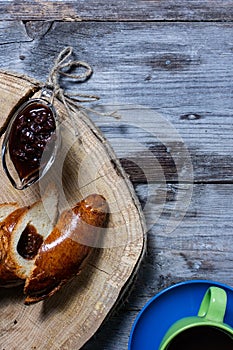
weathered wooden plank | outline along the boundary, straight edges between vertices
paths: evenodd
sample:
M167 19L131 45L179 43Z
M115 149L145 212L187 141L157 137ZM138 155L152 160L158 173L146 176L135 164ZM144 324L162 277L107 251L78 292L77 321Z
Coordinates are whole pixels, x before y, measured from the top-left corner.
M80 1L45 1L41 0L37 1L26 1L1 1L0 14L2 20L13 20L17 19L30 20L36 20L40 19L47 20L74 21L96 20L100 21L105 20L112 20L117 21L124 20L157 21L202 21L231 21L233 17L232 2L229 0L197 1L199 0L179 0L175 1L171 0L161 1L142 0L132 1L119 0L119 1L92 0Z
M0 44L3 45L8 45L12 44L16 45L18 43L29 42L33 40L27 35L27 34L25 26L21 21L9 22L1 22L0 20Z
M101 96L101 102L92 105L95 109L98 104L100 110L104 110L108 104L110 110L114 109L113 104L131 105L132 113L117 121L112 121L105 117L93 117L114 146L119 157L123 158L123 164L131 176L133 181L144 182L145 178L142 172L131 162L138 158L150 172L150 180L157 181L159 177L156 166L151 170L151 162L157 161L157 166L162 167L167 180L176 181L174 159L180 163L183 161L177 151L177 135L173 135L164 142L158 139L163 127L159 127L158 114L166 125L172 125L183 143L189 150L194 169L194 177L196 181L232 181L233 172L231 151L233 146L232 129L232 80L233 76L232 63L232 24L180 23L66 23L57 23L50 25L40 21L27 24L26 28L19 22L3 22L0 33L0 56L1 68L17 71L45 81L57 54L68 43L74 47L78 58L88 61L94 67L94 74L91 80L77 88L73 82L63 82L67 88L84 93L93 93ZM139 108L135 109L137 105L149 108L149 114ZM3 34L11 32L11 40ZM137 147L141 143L144 148Z
M176 120L172 123L179 135L171 135L171 139L167 138L162 140L158 139L163 127L163 123L153 122L153 117L149 118L148 125L146 125L145 113L142 113L144 117L141 122L133 118L124 118L124 114L122 111L122 119L114 122L95 119L96 124L100 127L107 138L111 143L123 166L130 177L131 181L136 183L173 181L188 182L232 182L233 170L233 159L229 147L233 147L230 134L232 130L231 119L231 113L223 118L224 122L214 122L214 115L211 123L212 125L206 126L207 131L206 134L202 134L201 127L198 135L198 124L193 121L184 121L184 129ZM164 117L164 123L169 129L170 125L169 119ZM221 127L226 128L228 124L228 132L222 131ZM154 114L156 120L156 111Z
M121 308L100 330L96 335L82 350L102 349L111 350L126 349L131 327L137 314L148 300L160 290L180 281L191 279L209 279L222 282L232 286L233 250L233 238L232 234L233 226L232 208L233 204L233 190L232 185L222 184L212 184L204 185L198 184L194 186L192 199L187 209L186 214L179 226L169 233L165 233L165 228L170 216L178 214L175 208L176 200L173 193L178 190L172 186L162 189L166 192L167 200L163 206L163 211L158 221L148 233L148 249L132 291L128 299L123 302ZM156 212L161 211L159 200L155 200L149 206L150 212L144 212L150 223L156 216ZM138 185L137 192L143 206L148 192L145 185ZM159 196L158 189L154 185L154 197ZM183 215L182 211L178 212Z

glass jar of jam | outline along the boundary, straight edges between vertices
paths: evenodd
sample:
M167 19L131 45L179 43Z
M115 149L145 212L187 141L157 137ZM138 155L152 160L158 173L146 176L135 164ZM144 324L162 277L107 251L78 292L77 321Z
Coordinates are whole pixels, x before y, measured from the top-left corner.
M36 99L32 99L23 104L14 114L7 129L3 143L2 150L2 157L3 167L8 177L15 188L20 189L24 189L41 178L45 174L52 164L55 158L57 152L59 140L56 113L52 104L48 100L41 98Z

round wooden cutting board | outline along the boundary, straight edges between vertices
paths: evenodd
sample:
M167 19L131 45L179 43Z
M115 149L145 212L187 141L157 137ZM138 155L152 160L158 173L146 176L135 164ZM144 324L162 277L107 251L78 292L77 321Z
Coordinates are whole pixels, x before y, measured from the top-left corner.
M55 184L59 193L59 210L72 205L89 194L94 193L102 194L108 202L110 209L108 227L104 232L100 246L95 249L88 262L80 274L57 293L49 299L30 306L24 306L23 288L19 287L8 289L0 288L0 345L1 349L21 350L38 349L80 349L97 330L123 294L136 272L143 255L145 244L145 226L143 216L132 186L107 142L101 133L84 113L78 113L74 114L79 136L75 136L72 122L68 116L63 104L55 100L55 107L60 118L62 142L59 154L54 165L40 182L23 191L14 189L7 178L1 166L0 170L1 192L0 203L16 201L21 205L29 205L39 198L51 183ZM2 127L10 113L18 106L29 98L40 95L40 83L30 78L6 72L0 72L0 126ZM48 214L50 208L45 208Z

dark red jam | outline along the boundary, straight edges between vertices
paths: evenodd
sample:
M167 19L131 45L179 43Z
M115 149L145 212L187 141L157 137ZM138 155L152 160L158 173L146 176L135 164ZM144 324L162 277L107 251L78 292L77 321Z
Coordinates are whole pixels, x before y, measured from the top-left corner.
M22 233L17 246L17 250L20 255L24 258L30 260L34 258L37 254L39 249L43 242L43 237L39 234L38 234L36 229L33 225L29 224L28 224Z
M56 129L56 125L53 112L49 106L44 103L39 101L35 101L25 106L22 111L20 111L13 122L9 136L9 154L16 170L21 180L23 179L30 178L31 175L35 176L35 172L39 174L40 169L44 167L51 156L55 146L56 137L55 133Z

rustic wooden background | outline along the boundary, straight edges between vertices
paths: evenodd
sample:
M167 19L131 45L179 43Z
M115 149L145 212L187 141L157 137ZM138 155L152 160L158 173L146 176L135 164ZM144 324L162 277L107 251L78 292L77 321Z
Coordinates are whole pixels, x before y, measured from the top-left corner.
M80 92L99 94L102 99L93 108L116 104L148 107L153 113L158 113L177 130L191 157L193 168L193 181L190 171L179 181L175 165L180 156L179 149L171 151L167 145L158 141L154 132L157 119L153 114L145 119L145 128L137 127L137 117L133 125L127 125L123 119L116 121L93 115L93 119L113 146L135 187L136 192L144 208L149 229L147 253L139 271L131 293L121 303L95 336L84 346L82 350L126 350L131 327L136 316L146 302L160 290L179 281L190 279L213 279L233 286L232 276L233 254L233 220L232 216L233 196L233 165L232 161L233 137L232 101L233 93L233 2L229 0L177 1L168 0L160 1L112 1L96 0L74 1L39 1L0 1L0 68L20 72L41 80L45 80L54 59L62 48L68 45L74 46L77 58L88 61L94 67L94 75L87 83L78 86ZM156 175L156 168L149 172L149 182L144 170L156 162L163 173L162 177ZM166 227L170 217L182 219L176 228L167 232ZM193 189L191 200L180 206L180 193L188 196ZM145 151L137 150L135 144L143 145ZM73 82L67 82L67 88L74 88ZM159 198L166 198L164 204Z

